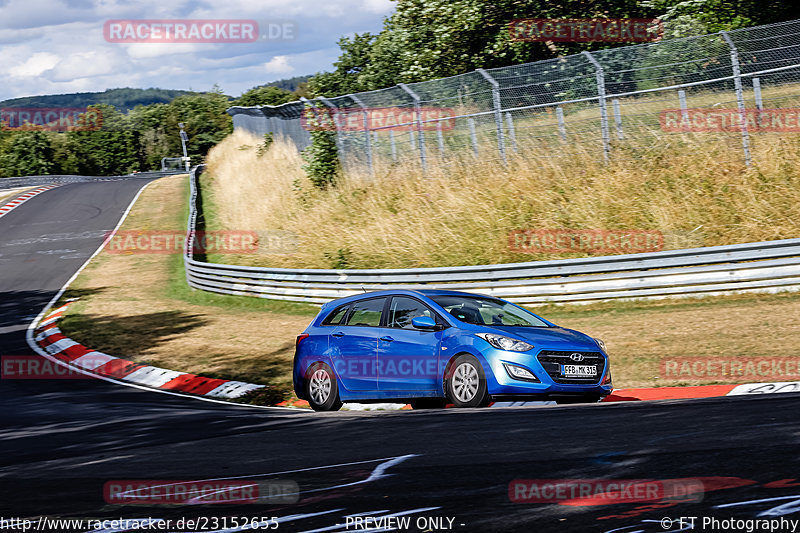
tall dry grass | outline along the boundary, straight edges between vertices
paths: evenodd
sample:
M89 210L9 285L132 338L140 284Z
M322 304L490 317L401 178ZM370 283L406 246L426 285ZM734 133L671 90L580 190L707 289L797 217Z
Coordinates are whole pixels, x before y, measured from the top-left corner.
M553 229L658 230L665 234L668 247L723 244L797 237L800 231L800 139L795 135L761 134L753 136L753 167L745 168L737 135L701 134L667 137L661 145L618 147L610 164L601 162L594 151L557 159L531 149L512 159L508 167L467 157L461 160L431 161L428 174L423 176L414 162L381 167L374 178L365 174L345 175L334 189L317 190L304 175L301 158L290 144L276 142L259 158L256 147L261 140L237 131L211 150L202 188L211 205L212 226L225 229L289 231L297 234L300 246L291 254L264 254L219 258L225 262L291 267L328 268L416 267L513 262L576 256L519 253L509 249L508 233L520 229Z

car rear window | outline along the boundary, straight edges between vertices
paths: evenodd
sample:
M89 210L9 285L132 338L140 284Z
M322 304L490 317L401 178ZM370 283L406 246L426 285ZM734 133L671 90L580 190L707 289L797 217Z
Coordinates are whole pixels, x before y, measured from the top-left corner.
M352 304L352 309L347 320L347 326L358 326L375 327L380 326L382 311L387 298L375 298L373 299L359 301Z
M345 304L337 308L326 317L322 323L323 326L328 325L339 325L346 314L349 308L349 304Z

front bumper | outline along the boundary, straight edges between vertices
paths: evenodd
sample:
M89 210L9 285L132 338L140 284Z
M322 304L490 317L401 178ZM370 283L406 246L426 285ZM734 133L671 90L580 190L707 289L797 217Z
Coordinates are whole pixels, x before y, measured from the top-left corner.
M584 348L572 350L533 350L529 352L512 352L494 349L488 350L482 354L491 371L486 373L488 392L494 397L546 397L551 395L558 396L587 395L606 396L613 391L612 383L601 384L609 370L608 356L596 350L588 351ZM585 361L596 365L598 378L594 379L572 379L560 377L556 369L560 353L580 353L586 356ZM511 364L525 368L536 376L538 382L526 381L513 378L507 372L504 364Z

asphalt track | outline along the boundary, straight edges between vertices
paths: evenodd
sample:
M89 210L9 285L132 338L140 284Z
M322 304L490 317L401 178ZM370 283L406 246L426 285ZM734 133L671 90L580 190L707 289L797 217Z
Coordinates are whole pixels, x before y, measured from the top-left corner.
M257 530L300 531L386 531L387 521L362 529L346 528L346 516L410 518L410 531L547 531L650 532L689 530L689 517L696 517L694 531L735 531L720 521L718 529L703 526L702 517L800 520L800 394L549 407L397 412L347 412L315 414L214 404L139 390L96 380L1 380L0 385L0 519L50 517L95 519L154 518L174 520L165 531L239 531L233 520L277 517ZM45 192L0 219L0 351L4 356L32 354L23 337L29 323L114 227L143 180L71 184ZM508 495L513 480L597 479L702 480L705 492L687 501L612 503L608 498L579 506L560 503L514 503ZM120 505L104 502L103 485L114 480L203 480L232 477L260 485L256 504ZM295 487L299 494L287 494L287 502L267 500L269 487ZM83 528L50 525L45 531L89 531ZM192 528L178 527L181 519L201 518ZM679 522L660 524L663 518L686 517L681 528ZM158 529L108 528L104 531L153 531ZM425 516L441 521L423 523Z

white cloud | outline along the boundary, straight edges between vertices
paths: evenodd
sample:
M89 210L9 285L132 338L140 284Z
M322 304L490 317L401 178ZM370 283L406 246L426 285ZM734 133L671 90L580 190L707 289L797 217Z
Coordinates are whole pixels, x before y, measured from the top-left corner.
M59 63L59 57L53 54L46 52L39 52L33 54L28 60L21 64L9 69L8 72L11 77L23 78L27 78L39 76L45 72L54 68Z
M395 5L389 0L227 0L221 3L208 0L135 0L0 0L3 15L0 19L0 70L7 73L6 82L0 85L0 100L23 96L126 87L208 90L215 82L233 97L255 86L285 77L314 73L330 69L339 52L336 42L341 35L381 31L384 17L390 14ZM156 43L127 44L109 43L103 37L103 23L111 19L253 19L261 23L281 21L295 22L297 31L293 39L224 44Z
M204 44L180 43L137 43L133 44L124 45L128 56L135 59L150 58L156 58L170 55L187 54L197 52L207 51L214 45Z
M54 81L62 81L66 82L80 78L85 79L108 74L113 72L117 69L118 61L115 61L114 54L92 51L69 55L61 60L55 68L51 79Z
M266 72L273 74L288 74L294 71L294 68L289 64L288 57L284 55L280 56L276 56L266 63L264 65Z

